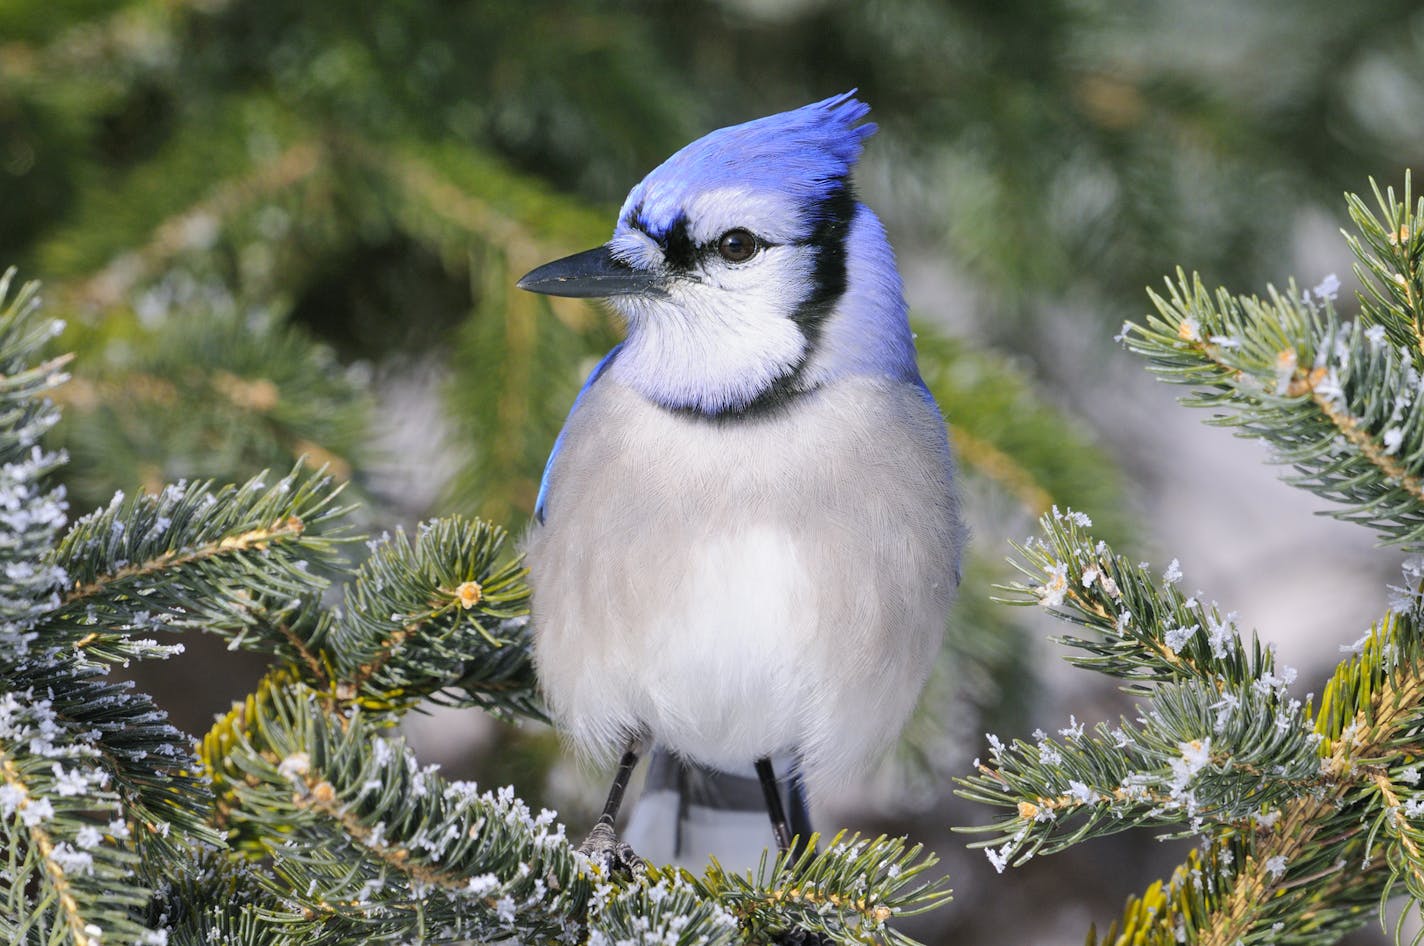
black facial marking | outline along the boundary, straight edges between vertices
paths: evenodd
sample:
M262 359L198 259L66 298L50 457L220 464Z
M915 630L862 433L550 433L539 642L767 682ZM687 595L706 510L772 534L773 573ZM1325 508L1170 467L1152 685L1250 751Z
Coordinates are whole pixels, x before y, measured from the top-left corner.
M644 206L644 202L641 201L625 215L624 220L627 224L646 233L647 231L647 225L643 216Z
M848 183L844 181L823 200L817 212L818 223L803 244L814 248L815 254L812 275L813 292L796 308L791 317L806 336L808 343L808 356L819 340L820 329L845 290L847 282L846 253L846 239L856 211L856 200Z
M688 219L684 213L679 213L659 242L663 249L665 259L669 267L675 271L689 271L697 261L699 249L690 237Z
M805 349L797 361L752 400L739 408L710 411L697 407L674 407L674 412L688 417L719 422L730 422L759 419L779 412L794 402L815 392L816 388L804 386L802 377L818 347L822 327L847 287L846 240L857 209L857 203L848 181L844 180L821 201L816 214L817 223L808 237L797 244L813 248L812 290L790 315L807 339ZM716 246L711 243L704 251Z

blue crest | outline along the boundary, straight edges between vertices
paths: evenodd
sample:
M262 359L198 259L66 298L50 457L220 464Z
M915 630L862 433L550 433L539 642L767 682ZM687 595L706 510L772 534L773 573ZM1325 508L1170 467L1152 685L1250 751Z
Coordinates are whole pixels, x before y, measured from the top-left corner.
M863 140L876 131L875 123L858 124L869 112L869 106L855 98L854 90L803 107L717 130L682 148L649 174L628 196L618 218L622 223L636 226L655 238L662 239L681 216L688 196L722 187L735 187L751 193L766 191L792 198L812 214L829 195L848 184L848 175L860 156Z

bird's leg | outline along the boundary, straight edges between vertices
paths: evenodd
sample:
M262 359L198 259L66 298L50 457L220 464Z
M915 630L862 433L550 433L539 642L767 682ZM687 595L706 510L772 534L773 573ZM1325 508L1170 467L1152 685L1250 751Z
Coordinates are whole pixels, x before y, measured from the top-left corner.
M791 848L792 836L774 772L769 757L756 760L755 766L763 791L769 815L779 851L786 854Z
M627 784L639 758L636 741L624 753L614 777L603 811L594 827L578 848L581 853L604 860L611 871L622 871L630 874L642 872L646 867L643 861L630 846L618 838L614 829L614 823L622 803Z
M804 848L807 840L806 836L798 836L796 849L792 848L792 834L770 758L763 758L756 761L755 766L763 791L779 851L784 854L790 851L794 860ZM829 946L830 940L823 935L794 926L774 939L775 946ZM801 815L798 820L804 820L804 801L800 801ZM809 830L809 825L805 825L803 830Z

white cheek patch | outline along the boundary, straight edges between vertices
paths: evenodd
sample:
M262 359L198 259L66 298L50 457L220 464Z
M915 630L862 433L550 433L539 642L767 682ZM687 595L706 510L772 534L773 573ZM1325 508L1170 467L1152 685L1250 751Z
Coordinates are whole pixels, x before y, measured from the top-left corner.
M805 296L814 261L812 249L797 246L773 245L760 250L747 261L740 263L729 263L715 256L708 259L702 267L699 274L704 283L728 293L729 297L738 301L764 295L780 300L782 307L789 313L794 307L793 303Z
M786 299L775 285L760 285L754 293L732 293L707 285L681 284L663 299L621 297L615 301L631 321L628 340L609 371L650 399L665 406L694 408L713 413L744 406L792 370L806 352L806 339L790 316Z
M764 221L796 218L778 199L758 195L758 201L748 202L744 191L724 189L699 197L693 209L702 214L718 206L727 227L745 226L772 243L743 263L732 263L711 252L702 257L691 274L670 276L666 295L614 296L608 301L629 320L629 337L609 371L652 401L668 407L690 408L713 414L746 406L792 374L808 355L808 338L792 316L813 290L815 249L786 242L800 236L784 225L777 227ZM660 246L634 228L621 228L612 242L615 256L641 268L660 269L665 266ZM742 202L740 214L731 217L727 208L734 199Z

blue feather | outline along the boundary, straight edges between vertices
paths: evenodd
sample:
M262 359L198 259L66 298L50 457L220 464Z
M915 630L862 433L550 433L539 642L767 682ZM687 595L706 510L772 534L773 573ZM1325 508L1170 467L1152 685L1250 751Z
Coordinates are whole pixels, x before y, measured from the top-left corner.
M857 124L869 113L869 106L854 98L854 90L806 106L715 131L678 150L630 192L619 215L620 221L639 228L657 240L665 236L683 213L687 197L720 187L736 187L744 192L773 191L795 198L801 206L812 209L843 184L861 154L863 141L877 130L874 123Z
M564 425L556 439L543 472L536 500L535 516L539 524L544 524L548 489L553 468L568 430L569 422L577 411L584 396L605 372L623 346L621 342L608 352L596 365L584 383L575 399Z

